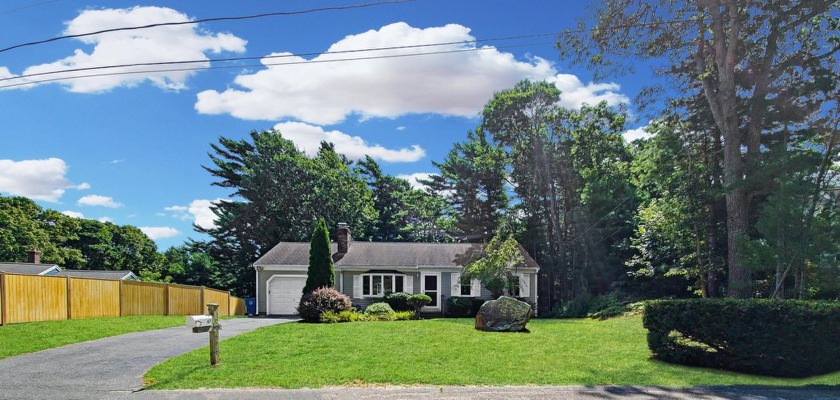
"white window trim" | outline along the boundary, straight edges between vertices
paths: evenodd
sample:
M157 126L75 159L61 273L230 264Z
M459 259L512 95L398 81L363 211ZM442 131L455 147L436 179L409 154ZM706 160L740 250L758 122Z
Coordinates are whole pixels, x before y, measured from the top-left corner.
M386 292L385 288L383 286L383 294L379 295L373 294L364 295L364 277L367 276L371 277L369 280L369 285L370 293L373 293L373 276L379 276L383 277L382 280L384 283L384 276L392 276L392 289L396 289L396 277L399 276L403 277L403 291L405 291L406 284L406 280L413 279L411 276L401 273L365 273L358 275L361 281L361 285L360 298L380 298L384 296ZM394 290L391 291L393 294Z
M462 286L461 280L463 279L463 275L460 273L452 273L450 279L453 281L451 286L453 290L449 297L480 297L481 293L480 282L479 280L474 278L470 280L470 293L466 295L461 294Z
M440 272L421 272L420 282L421 286L421 290L420 293L425 294L426 290L425 285L425 276L432 275L437 277L437 307L424 306L422 310L431 311L441 311L442 281Z

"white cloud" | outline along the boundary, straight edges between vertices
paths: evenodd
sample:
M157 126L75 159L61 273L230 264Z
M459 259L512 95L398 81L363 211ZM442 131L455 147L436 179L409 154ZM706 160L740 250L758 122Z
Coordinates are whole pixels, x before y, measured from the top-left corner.
M191 201L188 212L194 217L194 224L205 229L211 229L215 227L216 216L211 209L212 205L225 199L208 200L202 199Z
M204 114L230 114L241 119L256 120L274 120L288 117L315 124L326 125L340 122L354 112L365 118L378 117L394 118L409 113L426 113L470 117L475 116L495 91L510 87L522 79L546 80L557 73L549 61L538 57L526 62L516 60L512 54L502 52L492 47L484 47L479 51L469 51L428 56L402 57L340 62L322 62L362 56L404 55L426 52L473 49L475 45L470 42L445 46L383 50L349 54L323 54L310 60L284 53L274 53L269 56L288 56L283 58L263 58L264 69L254 73L239 75L234 82L240 88L229 88L223 91L207 90L198 94L195 109ZM424 29L414 28L401 21L378 29L344 37L327 50L333 52L361 49L449 42L465 42L473 40L469 28L455 24ZM293 65L271 65L271 63L297 63Z
M629 130L622 134L624 140L628 143L632 142L638 139L650 139L653 135L647 131L648 127L647 125L635 129Z
M0 67L0 79L12 78L16 75L12 74L10 70L6 67Z
M396 176L409 182L412 186L412 187L416 189L425 190L427 186L419 182L420 179L424 180L428 180L430 176L435 173L431 173L419 172L421 173L405 174L401 174Z
M559 104L563 107L573 109L579 109L583 104L596 105L602 101L606 101L608 105L613 106L629 102L628 97L618 92L620 89L620 85L613 83L589 83L584 85L576 76L569 74L558 74L546 80L554 83L557 88L561 90L561 98Z
M91 185L87 183L82 183L80 184L75 186L74 189L79 190L86 190L91 188Z
M193 219L193 223L198 226L205 229L211 229L215 227L215 221L216 217L211 208L213 205L226 200L219 198L214 200L200 199L193 200L189 206L173 205L175 206L165 207L165 210L172 212L171 217L183 220ZM165 213L157 213L158 216L165 216Z
M65 177L69 167L62 159L56 158L17 161L5 159L0 159L0 192L12 195L27 197L31 199L52 202L57 202L67 189L86 189L90 187L86 182L76 186Z
M102 217L95 219L98 221L104 223L108 223L113 222L112 218L105 216L107 217Z
M376 159L389 162L414 162L424 157L426 152L418 145L412 145L411 148L389 149L382 146L369 144L362 138L358 136L351 136L337 130L327 131L320 127L298 122L285 122L274 125L274 129L278 130L285 138L292 141L309 156L313 156L317 154L321 141L326 141L334 143L336 151L352 159L361 159L368 155Z
M94 47L89 53L77 48L73 55L53 62L29 67L24 70L23 75L107 65L199 60L197 63L181 64L177 68L207 68L210 64L205 53L244 52L246 41L228 33L213 34L193 25L188 24L145 29L111 32L78 38L86 45ZM118 87L133 87L147 80L159 87L170 90L179 90L186 87L186 80L198 72L185 71L151 72L160 66L134 66L84 72L59 73L7 81L2 84L22 83L90 73L115 75L58 81L72 92L91 93L106 91ZM91 9L83 11L74 19L68 22L64 34L70 35L128 26L139 26L163 22L184 22L192 20L188 16L170 8L137 6L125 9ZM141 72L136 74L121 74L126 72ZM0 70L0 75L10 72Z
M122 206L122 204L114 201L112 197L97 195L87 195L80 198L76 203L81 206L98 206L110 208L118 208Z
M79 212L68 210L64 211L61 212L61 213L67 216L74 218L81 219L85 218L83 214Z
M150 239L155 240L173 237L179 235L180 233L177 229L170 227L138 227L143 233L147 235Z

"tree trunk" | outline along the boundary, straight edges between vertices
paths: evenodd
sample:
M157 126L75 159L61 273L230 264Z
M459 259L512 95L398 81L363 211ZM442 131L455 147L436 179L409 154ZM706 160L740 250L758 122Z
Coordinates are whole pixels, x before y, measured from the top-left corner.
M707 52L702 32L706 27L704 21L698 21L701 32L696 59L698 73L703 74L702 84L704 95L709 104L711 113L723 137L723 165L724 185L726 189L727 235L728 252L727 259L729 277L727 293L728 297L747 298L752 296L750 275L743 261L742 252L738 245L738 240L746 234L748 228L749 214L748 193L744 183L745 174L741 148L744 138L740 130L739 117L737 113L737 91L735 75L735 68L741 56L738 47L740 37L741 21L736 4L728 4L725 15L718 0L697 1L699 7L708 11L711 18L711 29L713 33L711 54L715 65L716 75L706 74L712 70L706 63Z
M733 189L726 195L727 221L727 242L728 250L727 259L729 275L728 282L727 296L737 298L747 298L752 297L752 287L749 272L743 262L743 258L742 251L737 241L746 234L748 223L748 210L746 202L747 198L745 188L744 187Z

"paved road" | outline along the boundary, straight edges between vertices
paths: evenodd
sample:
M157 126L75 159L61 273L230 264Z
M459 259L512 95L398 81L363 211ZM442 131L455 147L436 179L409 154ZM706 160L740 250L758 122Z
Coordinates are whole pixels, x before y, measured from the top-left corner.
M186 326L134 333L80 343L0 360L0 399L96 399L117 397L121 394L128 394L142 388L142 376L149 368L162 361L208 344L208 334L193 334ZM229 337L261 327L291 321L287 319L253 318L238 318L222 321L221 338Z
M651 387L572 386L554 387L537 386L519 387L451 387L429 386L397 387L386 386L360 387L334 387L317 389L271 390L265 389L172 391L142 390L142 375L154 365L166 359L206 345L207 334L194 334L185 328L178 327L130 334L97 340L0 360L0 399L117 399L121 400L202 399L270 399L281 400L368 399L372 400L393 399L421 400L430 399L466 399L499 400L538 399L601 400L608 399L641 400L665 399L678 400L698 399L713 400L818 400L840 399L840 387L817 386L804 388L746 387L709 387L682 389ZM221 336L225 338L261 327L291 321L287 319L235 319L223 321Z
M619 387L603 386L589 387L573 386L551 387L452 387L419 386L413 387L359 388L338 388L283 390L218 390L196 391L142 391L125 398L129 400L164 399L191 400L209 399L274 400L335 400L354 399L377 400L395 399L418 400L440 399L449 400L461 399L476 400L515 400L526 399L601 400L610 399L633 400L696 400L835 400L840 398L840 388L832 387L815 387L791 389L760 387L737 387L680 389L651 387Z

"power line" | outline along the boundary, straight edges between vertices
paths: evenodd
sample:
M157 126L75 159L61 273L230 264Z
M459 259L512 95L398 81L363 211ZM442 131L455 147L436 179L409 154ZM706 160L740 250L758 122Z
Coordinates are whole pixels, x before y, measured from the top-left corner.
M332 52L308 53L255 57L243 57L197 60L168 61L87 67L31 74L0 79L1 82L21 79L27 77L74 72L119 68L205 63L210 62L226 62L273 58L284 58L296 56L307 56L327 54L355 53L360 52L415 48L459 44L522 39L552 36L559 34L581 33L594 30L593 28L573 30L566 30L559 32L512 36L491 39L425 44L349 50ZM338 62L395 58L465 52L484 50L479 48L453 50L394 55L373 56L327 60L311 60L282 63L277 63L198 67L157 69L91 74L45 79L0 86L1 89L59 81L95 77L114 76L168 72L174 72L247 67L276 66L312 63ZM673 20L656 22L623 24L599 29L604 30L612 30L667 25L695 22L691 20ZM546 42L494 47L492 48L510 48L532 46L546 44ZM393 2L366 3L372 5ZM414 0L397 0L396 2L416 1Z
M29 4L10 9L4 11L0 11L0 16L6 15L9 14L26 9L35 7L46 4L53 3L58 1L60 0L49 0L47 1L43 1Z
M549 44L554 42L543 42L539 43L531 43L485 48L473 48L416 53L372 56L322 60L310 60L274 63L266 63L242 65L230 65L203 67L192 67L144 70L89 74L66 77L60 77L12 84L0 86L0 89L4 89L16 87L57 81L72 80L93 77L100 77L155 73L191 71L211 69L222 69L267 66L280 66L306 64L313 64L354 61L399 58L469 52L521 47Z
M211 62L223 62L246 61L280 58L318 56L332 54L339 54L408 49L466 44L475 44L489 42L529 39L556 35L558 32L546 33L512 36L464 41L455 41L424 44L395 46L320 52L301 53L261 56L218 58L189 60L118 64L87 67L75 68L21 75L0 79L0 82L40 76L77 72L118 68L149 66L176 65L191 64Z
M415 1L417 0L387 0L375 2L340 6L322 7L296 11L263 13L243 16L221 17L209 18L187 21L149 24L141 26L113 28L78 34L64 35L42 40L28 42L15 45L0 49L0 53L19 48L47 43L70 38L76 38L112 32L145 29L164 26L173 26L195 24L207 22L243 20L277 16L283 16L296 15L326 11L342 10L363 8L382 5L406 3Z

